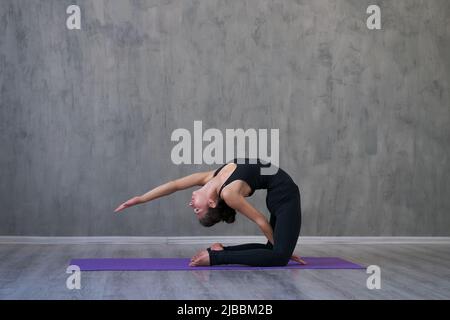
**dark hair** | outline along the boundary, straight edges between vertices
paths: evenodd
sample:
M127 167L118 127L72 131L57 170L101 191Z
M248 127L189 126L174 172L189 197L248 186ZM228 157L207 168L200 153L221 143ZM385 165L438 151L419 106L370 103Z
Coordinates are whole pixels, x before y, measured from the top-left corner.
M223 221L227 223L233 223L235 220L236 211L232 208L228 206L224 200L219 199L218 203L214 209L210 207L206 213L203 217L199 219L200 224L206 227L210 227L219 222Z

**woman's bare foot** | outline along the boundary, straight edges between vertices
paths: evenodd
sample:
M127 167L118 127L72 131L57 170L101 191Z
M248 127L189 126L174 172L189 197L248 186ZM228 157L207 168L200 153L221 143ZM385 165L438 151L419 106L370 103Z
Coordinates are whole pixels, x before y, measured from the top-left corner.
M209 254L207 250L203 250L199 252L192 258L190 264L188 265L192 267L199 266L209 266L210 264Z
M214 243L210 248L212 249L210 250L219 251L224 250L223 245L220 243Z

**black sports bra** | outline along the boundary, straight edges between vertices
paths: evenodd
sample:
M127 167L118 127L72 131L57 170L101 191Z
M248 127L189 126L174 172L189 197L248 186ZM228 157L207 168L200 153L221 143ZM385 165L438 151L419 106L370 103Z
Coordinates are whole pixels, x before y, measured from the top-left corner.
M235 169L221 187L219 193L219 197L224 187L236 180L241 180L247 183L251 189L249 196L253 194L255 190L259 189L263 189L267 188L266 180L264 176L261 176L261 167L265 167L270 166L270 163L264 164L258 159L256 159L257 163L251 163L248 158L240 159L239 164L236 157L231 163L236 163L237 165ZM227 164L224 164L219 168L215 171L214 176L216 176L220 170ZM255 159L252 160L255 162Z

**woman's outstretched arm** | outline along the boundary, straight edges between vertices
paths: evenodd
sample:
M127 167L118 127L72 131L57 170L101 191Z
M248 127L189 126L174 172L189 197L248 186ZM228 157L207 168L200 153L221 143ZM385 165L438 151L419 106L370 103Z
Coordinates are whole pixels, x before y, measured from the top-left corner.
M177 191L189 188L195 186L201 186L205 184L213 175L215 171L210 171L206 172L195 173L175 180L170 181L159 186L154 188L146 193L142 195L134 197L130 199L116 208L114 212L117 212L134 205L140 204L171 194Z
M196 173L174 180L168 182L155 188L140 196L142 202L147 202L173 193L177 191L183 190L195 186L203 186L209 179L213 175L214 171L210 171L208 172L204 172Z

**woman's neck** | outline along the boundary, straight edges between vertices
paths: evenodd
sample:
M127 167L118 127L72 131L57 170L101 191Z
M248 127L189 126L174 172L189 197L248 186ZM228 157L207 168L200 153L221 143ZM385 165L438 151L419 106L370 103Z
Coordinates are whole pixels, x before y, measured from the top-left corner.
M202 188L206 194L206 196L210 199L214 199L214 201L216 201L218 197L218 193L221 186L221 179L220 179L216 176L206 183Z

